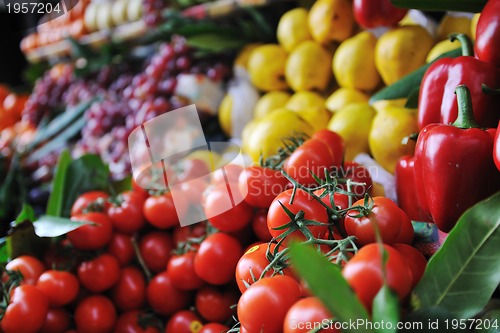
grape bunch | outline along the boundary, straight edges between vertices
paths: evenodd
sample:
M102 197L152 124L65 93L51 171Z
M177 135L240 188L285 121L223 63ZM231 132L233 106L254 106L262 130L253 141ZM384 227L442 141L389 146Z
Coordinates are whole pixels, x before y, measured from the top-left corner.
M161 20L161 13L163 9L167 7L165 0L143 0L143 19L147 26L153 27L159 24Z

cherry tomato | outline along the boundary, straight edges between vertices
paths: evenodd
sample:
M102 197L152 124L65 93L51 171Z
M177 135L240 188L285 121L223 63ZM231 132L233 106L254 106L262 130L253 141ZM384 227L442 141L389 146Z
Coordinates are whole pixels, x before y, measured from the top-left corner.
M78 333L107 333L112 331L116 321L116 310L112 302L107 297L100 295L91 295L79 302L75 310L74 317L76 328Z
M128 264L135 258L135 254L134 247L132 241L132 237L127 234L118 233L114 233L109 243L108 242L107 252L113 255L119 262L120 266L124 266Z
M139 244L139 249L142 256L147 267L154 272L159 272L165 270L166 266L171 255L173 248L172 242L169 234L165 232L159 231L153 231L146 234L140 239Z
M345 162L343 167L342 167L339 175L335 175L344 178L350 179L354 182L359 183L364 183L367 185L351 185L351 192L356 194L356 199L360 199L364 197L365 193L371 193L371 188L373 185L372 179L369 172L367 168L355 162ZM343 184L339 187L345 190L348 190L347 184Z
M71 216L79 215L87 212L83 212L88 209L92 211L96 210L97 211L104 211L103 208L107 206L106 200L110 197L107 193L100 191L92 191L81 194L75 201L71 209Z
M168 263L167 268L167 272L170 278L173 285L177 288L183 290L194 290L198 289L206 283L195 273L194 264L195 252L188 252L181 255L175 255L171 257Z
M220 333L227 332L230 328L221 324L217 323L208 323L207 325L206 323L198 333Z
M107 213L116 231L124 233L132 234L140 230L144 226L146 222L143 215L144 198L139 193L130 191L120 194L116 199L116 203L114 203L108 208Z
M209 236L202 242L194 260L194 268L197 275L206 282L216 285L222 285L228 283L233 279L236 266L242 252L241 246L237 239L226 234L218 232Z
M205 286L197 291L195 298L195 305L198 312L205 320L209 321L222 323L225 322L231 318L235 311L231 307L238 303L239 295L234 290L227 288L223 290L210 286Z
M316 221L325 224L318 226L311 225L307 227L312 234L316 237L324 235L328 228L328 216L326 208L305 191L301 189L297 189L294 200L292 204L289 203L293 190L289 189L277 196L269 208L267 219L269 231L274 238L276 238L289 229L279 230L274 229L289 223L291 219L286 213L281 205L287 207L293 214L297 214L300 210L304 212L304 219ZM286 238L293 239L305 240L305 237L300 230L296 230Z
M284 320L289 308L298 300L301 295L301 289L299 285L293 278L282 275L275 275L277 276L263 278L254 284L243 293L239 300L237 308L238 317L242 326L250 332L277 333L282 333Z
M49 301L46 295L34 285L21 285L13 290L10 300L3 317L0 323L2 331L5 333L21 333L36 332L41 329L45 321L49 307Z
M369 312L372 307L372 301L383 285L382 272L382 256L378 243L374 243L363 246L354 257L347 262L342 272L344 277ZM411 271L402 255L396 250L388 245L383 245L388 257L385 266L385 271L389 287L397 293L400 300L403 300L411 290L412 282L412 275Z
M53 270L48 270L41 274L37 282L37 287L47 295L51 306L63 306L68 304L75 300L78 294L79 288L80 287L79 282L75 275L69 272Z
M423 255L423 254L413 247L406 244L399 243L391 245L404 257L412 273L412 287L415 287L420 280L424 273L427 266L427 261Z
M161 315L171 315L185 308L190 304L191 296L190 292L180 290L174 287L166 271L157 274L149 283L146 292L147 301L150 307L157 313Z
M332 207L332 201L333 203L337 209L342 209L340 210L347 209L349 206L349 196L341 193L335 192L332 197L331 193L327 194L321 198L324 203L330 207ZM314 194L319 197L324 193L325 189L321 189L314 191Z
M178 247L181 242L185 242L191 238L198 238L206 235L206 223L202 222L195 224L191 225L182 227L177 227L174 229L172 239L174 243L174 247Z
M106 214L94 212L80 215L74 215L71 220L92 222L92 224L86 224L66 234L68 238L75 248L83 250L95 250L104 247L111 239L113 231L112 227L112 223Z
M376 242L374 223L378 226L382 240L385 244L402 243L411 244L414 236L412 223L410 219L402 209L397 206L393 201L385 197L374 197L373 200L374 205L370 213L366 216L354 217L359 214L357 210L349 210L344 220L345 229L348 234L356 237L359 244L363 245ZM353 204L361 206L365 203L363 198Z
M192 179L192 180L180 183L180 187L181 191L185 194L185 196L189 203L199 205L203 202L204 198L203 197L203 193L209 188L210 184L206 181L202 179Z
M333 166L341 165L344 159L345 151L345 143L343 139L340 135L335 132L331 131L327 129L323 129L318 131L313 134L312 138L322 141L327 144L327 145L331 150L333 154Z
M196 333L200 331L203 325L201 322L201 318L192 311L184 310L185 311L180 311L174 314L170 319L167 324L166 328L165 333Z
M234 164L228 164L223 167L216 170L211 174L211 183L214 185L230 183L238 184L239 177L244 168L242 166Z
M70 327L71 323L71 319L69 313L62 308L56 307L54 308L49 308L46 317L45 321L41 329L40 328L40 333L64 333Z
M211 170L203 160L196 158L186 158L181 160L175 165L176 173L176 177L177 183L181 183L188 182L195 179L201 178L204 176L209 175Z
M261 208L268 208L277 195L284 191L289 182L281 173L279 170L275 170L258 166L252 166L245 169L240 175L238 183L241 195L243 196L246 203L254 207Z
M325 328L321 329L320 332L329 333L336 333L341 332L334 328L333 316L317 297L308 297L299 300L289 309L284 320L283 333L305 333L310 332L311 329L317 328L318 325L326 323Z
M390 27L395 25L405 16L409 9L395 7L389 0L354 0L354 15L356 22L366 29L382 26Z
M185 198L180 196L176 197L175 202L170 191L161 195L156 196L152 196L146 199L143 209L143 212L146 219L150 224L160 229L167 229L175 226L179 224L179 220L183 218L187 211L187 202Z
M272 237L267 226L267 218L268 212L266 209L263 209L256 211L252 219L252 229L254 233L260 241L264 242L268 242L271 241Z
M236 183L228 184L220 184L214 187L207 195L204 202L204 209L205 215L210 223L216 228L221 231L228 232L239 230L246 226L250 221L253 215L253 209L243 199L238 190Z
M104 253L95 258L88 261L83 261L79 266L77 270L78 278L83 287L90 291L95 293L104 291L112 287L118 281L120 274L120 269L119 264L116 258L110 254Z
M121 268L120 275L111 292L111 298L118 309L124 311L140 309L144 305L146 297L146 281L141 271L137 267L132 266Z
M23 279L22 284L30 284L34 285L38 279L41 274L45 271L45 267L43 263L35 257L28 255L22 255L7 263L5 270L18 271L22 274Z
M114 332L127 333L160 333L159 329L153 325L148 326L143 328L139 323L141 316L145 316L142 313L136 310L124 312L118 317L114 331Z

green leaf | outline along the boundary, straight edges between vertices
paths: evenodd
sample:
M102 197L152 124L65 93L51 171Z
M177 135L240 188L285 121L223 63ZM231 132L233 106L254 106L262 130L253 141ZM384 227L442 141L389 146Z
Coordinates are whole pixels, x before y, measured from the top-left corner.
M7 247L7 242L5 237L0 239L0 265L3 264L7 263L9 259Z
M41 216L37 221L33 222L34 229L35 233L38 237L57 237L65 234L82 226L87 224L91 224L90 222L80 221L75 221L67 218L63 218L52 216Z
M238 37L225 36L213 33L214 34L201 34L187 38L187 44L193 47L198 48L204 50L209 50L213 52L220 52L231 49L238 49L244 45L245 41Z
M388 287L388 285L384 284L375 297L373 303L373 308L372 321L379 323L383 322L392 324L392 326L386 326L380 329L376 330L376 332L389 333L397 331L396 326L399 321L399 314L400 312L398 296Z
M15 223L16 225L26 221L33 222L36 218L35 213L33 209L30 205L26 204L23 204L23 207L20 213L17 217L15 221Z
M52 183L52 190L49 198L47 207L46 211L47 215L57 216L61 216L63 209L63 202L65 194L64 192L65 186L66 176L68 168L71 162L71 157L69 151L63 151L59 158L54 177Z
M463 332L467 332L466 330L454 329L452 327L452 320L457 319L445 309L438 307L429 307L411 313L403 319L402 325L406 328L398 330L398 333L428 333Z
M11 228L8 233L7 240L7 254L9 258L15 258L21 255L34 255L40 257L44 253L44 249L48 246L50 240L38 237L34 231L34 227L32 222L23 222Z
M420 86L423 77L426 71L430 66L433 63L439 59L447 57L451 58L455 58L462 55L462 52L460 48L447 52L440 56L430 63L424 65L418 69L402 78L393 84L382 89L373 95L370 99L370 104L376 101L381 100L389 100L403 98L408 98L412 92L415 88Z
M469 12L476 13L481 12L487 0L390 0L395 6L399 7L417 9L429 11L452 11Z
M423 308L433 306L438 306L447 310L458 318L469 318L475 315L485 306L500 282L500 253L498 249L500 242L500 191L498 193L472 207L463 214L440 249L430 260L424 275L414 291L413 302L416 308Z
M296 269L300 276L306 281L313 293L319 297L339 322L346 322L360 320L368 320L368 314L342 275L339 267L331 263L313 248L303 244L293 243L290 247L290 252L292 264ZM344 329L343 332L356 332L356 330Z
M408 99L405 105L405 108L414 109L418 108L418 104L419 98L420 89L419 87L415 87L410 94L409 93Z

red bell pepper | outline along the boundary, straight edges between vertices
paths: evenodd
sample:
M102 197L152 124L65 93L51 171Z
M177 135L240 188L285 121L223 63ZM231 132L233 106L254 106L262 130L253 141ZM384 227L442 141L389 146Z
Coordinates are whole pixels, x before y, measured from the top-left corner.
M424 208L421 202L424 201L421 197L420 193L418 193L415 184L415 157L406 155L399 159L395 169L395 174L396 191L399 207L409 216L411 220L423 222L432 222L432 219L429 214Z
M354 0L354 14L356 22L362 27L367 29L382 26L390 27L395 25L405 16L409 9L400 8L393 6L389 0Z
M500 171L500 121L497 129L495 138L494 143L494 150L493 155L494 161L499 171Z
M440 230L447 232L451 230L463 212L481 200L500 190L500 174L495 167L492 154L495 129L482 130L474 118L470 92L465 85L459 85L456 89L459 111L458 117L452 125L442 124L429 124L419 135L416 146L415 159L416 183L417 188L423 189L428 209L434 221Z
M500 99L500 94L485 94L482 89L482 83L492 88L500 87L500 71L495 65L474 58L470 39L461 33L452 37L459 39L462 45L463 56L455 58L444 58L436 61L428 68L422 80L419 99L418 125L420 130L432 123L438 123L449 124L455 120L458 114L457 101L454 94L455 87L461 84L467 85L473 97L472 101L475 119L481 126L487 128L496 127L499 121Z
M475 51L477 58L483 61L491 63L500 68L500 0L489 0L484 7L477 24L476 35Z

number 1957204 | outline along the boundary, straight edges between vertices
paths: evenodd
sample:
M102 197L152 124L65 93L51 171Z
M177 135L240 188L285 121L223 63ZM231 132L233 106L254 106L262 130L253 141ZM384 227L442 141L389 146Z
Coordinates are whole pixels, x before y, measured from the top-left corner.
M50 3L32 2L18 2L14 3L7 3L6 8L8 13L22 14L31 13L44 14L52 12L58 13L64 12L63 8L61 8L60 2L54 5Z

